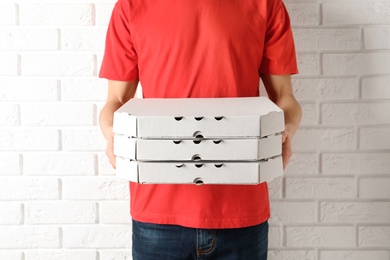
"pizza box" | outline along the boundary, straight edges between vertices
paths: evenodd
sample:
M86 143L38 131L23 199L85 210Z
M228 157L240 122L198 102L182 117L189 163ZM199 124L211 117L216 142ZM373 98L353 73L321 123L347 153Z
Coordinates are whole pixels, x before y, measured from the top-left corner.
M115 134L119 134L131 137L144 138L163 138L170 139L193 138L263 137L284 131L284 116L283 112L279 107L266 97L247 97L245 98L178 98L148 99L131 99L116 111L114 115L113 130Z
M185 161L196 160L219 161L261 160L282 154L282 135L278 134L260 138L232 139L181 139L177 140L161 139L152 139L132 138L122 135L114 135L114 155L139 161Z
M144 184L195 184L199 185L204 184L238 184L242 185L247 184L258 184L264 182L268 182L283 174L282 159L281 155L270 159L253 162L162 162L140 162L118 157L116 159L116 168L117 176L121 177L133 182Z

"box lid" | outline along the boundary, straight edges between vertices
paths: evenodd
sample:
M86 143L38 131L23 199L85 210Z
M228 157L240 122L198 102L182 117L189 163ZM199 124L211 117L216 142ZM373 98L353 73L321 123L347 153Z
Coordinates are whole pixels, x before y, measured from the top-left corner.
M114 133L135 137L144 138L186 138L200 136L209 138L214 137L262 137L280 132L284 130L284 118L283 111L275 104L266 97L250 97L246 98L205 98L151 99L132 99L125 104L114 113L114 124L113 129Z
M193 162L189 163L175 162L139 162L117 157L116 164L116 172L117 176L124 178L130 181L145 184L235 184L258 184L266 181L268 182L283 174L282 157L278 156L267 160L252 162L209 162L205 163Z
M281 134L277 134L261 138L231 139L205 139L183 140L179 139L175 140L161 139L148 139L132 138L122 135L114 135L114 154L121 157L141 161L189 161L193 160L214 161L238 161L243 160L252 161L265 159L276 156L281 154L282 150L282 138Z

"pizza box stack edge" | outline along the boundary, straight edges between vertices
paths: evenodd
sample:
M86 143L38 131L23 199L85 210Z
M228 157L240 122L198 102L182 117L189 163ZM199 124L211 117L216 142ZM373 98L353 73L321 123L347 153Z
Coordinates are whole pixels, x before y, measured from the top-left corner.
M282 157L282 137L281 133L284 129L284 113L280 108L266 97L250 97L246 98L193 98L131 99L115 112L113 128L114 136L114 153L116 157L116 175L130 181L145 184L258 184L265 181L269 181L283 174Z

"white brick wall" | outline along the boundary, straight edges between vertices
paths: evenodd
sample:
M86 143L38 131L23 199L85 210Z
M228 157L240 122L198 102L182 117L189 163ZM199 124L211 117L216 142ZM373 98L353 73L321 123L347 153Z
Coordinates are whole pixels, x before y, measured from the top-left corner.
M106 81L97 78L103 50L106 29L115 0L93 0L87 1L51 0L6 0L0 4L0 260L131 260L131 223L129 215L128 182L117 179L104 154L104 140L97 126L97 116L106 97ZM390 19L390 2L386 0L285 0L292 21L301 74L294 76L294 91L303 108L303 121L294 141L294 154L284 176L270 183L272 217L270 221L270 245L269 260L390 260Z

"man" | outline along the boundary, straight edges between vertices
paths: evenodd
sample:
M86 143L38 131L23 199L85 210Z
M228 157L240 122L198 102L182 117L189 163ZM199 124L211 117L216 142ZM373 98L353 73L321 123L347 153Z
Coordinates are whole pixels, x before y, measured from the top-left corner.
M283 134L283 162L285 167L292 153L291 141L301 119L301 109L294 97L291 84L291 74L297 73L295 51L288 14L281 0L123 0L119 0L115 5L107 34L106 45L100 76L109 79L107 102L100 113L100 125L107 142L107 155L114 168L112 121L114 111L134 96L139 80L142 84L144 98L250 97L259 95L259 79L261 79L271 100L284 110L286 128ZM253 185L142 185L130 182L131 202L131 215L133 219L133 259L154 259L267 259L268 225L267 221L270 216L267 184Z

